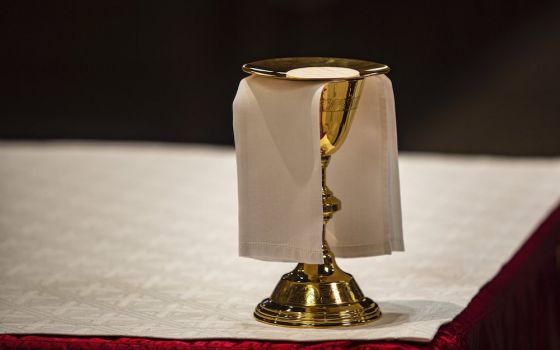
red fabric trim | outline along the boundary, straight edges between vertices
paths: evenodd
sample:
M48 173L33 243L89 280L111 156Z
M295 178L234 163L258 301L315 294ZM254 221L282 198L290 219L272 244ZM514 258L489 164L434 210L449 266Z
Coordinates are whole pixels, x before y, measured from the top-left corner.
M0 339L0 345L6 349L33 349L66 350L82 349L87 350L150 350L155 349L168 350L191 349L231 349L296 350L341 349L364 350L369 349L398 350L408 350L427 349L427 345L423 346L417 344L402 342L378 342L372 343L352 341L306 342L299 343L293 342L278 342L251 340L192 340L188 341L135 338L83 338L39 336L22 336L2 335Z
M386 341L365 342L355 341L303 342L281 342L250 340L171 340L136 338L15 335L0 335L0 349L30 349L66 350L81 349L87 350L216 349L244 349L289 350L340 349L424 350L511 349L560 349L560 205L549 216L530 237L513 257L490 282L485 285L462 312L451 322L441 326L431 343L423 344L407 342Z

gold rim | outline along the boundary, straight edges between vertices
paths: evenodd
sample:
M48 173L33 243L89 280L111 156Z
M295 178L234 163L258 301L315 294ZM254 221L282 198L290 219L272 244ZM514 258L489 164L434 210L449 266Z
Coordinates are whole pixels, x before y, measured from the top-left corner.
M356 80L369 76L388 73L390 70L387 65L370 61L344 58L324 57L288 57L284 58L279 58L260 60L242 65L242 70L247 73L262 76L281 79L296 80ZM360 75L356 77L335 79L317 78L298 78L287 76L287 72L291 70L305 67L336 67L349 68L358 71Z

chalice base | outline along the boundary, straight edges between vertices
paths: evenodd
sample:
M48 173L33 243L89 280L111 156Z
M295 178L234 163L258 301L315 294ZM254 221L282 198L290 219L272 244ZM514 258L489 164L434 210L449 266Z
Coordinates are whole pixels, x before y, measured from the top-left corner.
M316 328L356 326L378 320L381 316L381 311L377 304L369 298L365 297L352 275L344 272L338 267L328 246L324 243L323 250L324 264L298 264L295 269L282 277L271 296L257 305L254 316L258 321L278 326Z
M364 324L375 321L381 317L381 312L377 304L369 298L365 297L362 301L345 305L319 305L312 307L300 307L288 305L281 305L274 302L269 298L262 301L257 307L253 315L258 321L279 326L292 327L305 327L310 328L355 326Z

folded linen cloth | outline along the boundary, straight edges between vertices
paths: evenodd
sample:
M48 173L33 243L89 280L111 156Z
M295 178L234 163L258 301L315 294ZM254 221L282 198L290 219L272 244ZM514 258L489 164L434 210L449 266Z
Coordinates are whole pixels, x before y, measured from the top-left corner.
M325 81L296 81L250 76L241 81L233 105L233 122L237 159L239 207L239 255L264 260L322 263L322 229L321 168L319 142L319 118L320 98ZM333 155L327 171L327 183L336 196L342 200L342 208L327 225L326 239L337 257L357 257L381 255L404 250L402 230L394 99L390 80L384 74L365 78L362 95L346 140L339 150Z

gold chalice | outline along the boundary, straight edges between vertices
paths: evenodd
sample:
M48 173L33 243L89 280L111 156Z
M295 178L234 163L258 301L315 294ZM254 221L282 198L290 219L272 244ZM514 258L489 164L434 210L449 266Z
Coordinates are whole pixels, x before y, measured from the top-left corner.
M248 73L282 79L299 80L326 80L321 97L319 116L320 124L320 146L322 170L322 191L323 213L322 242L323 264L299 263L293 270L282 277L270 297L263 300L255 309L254 316L258 321L279 326L316 328L358 325L374 321L381 317L381 311L376 303L364 295L353 277L339 268L325 238L326 225L336 211L341 210L341 202L326 185L326 169L332 156L342 145L348 133L360 98L364 77L377 74L385 74L390 70L386 65L365 61L349 59L313 57L299 57L264 60L245 64L242 69ZM322 67L316 71L320 73L323 67L326 74L313 75L296 73L307 67ZM340 76L336 76L336 70L329 70L329 67L344 68Z

